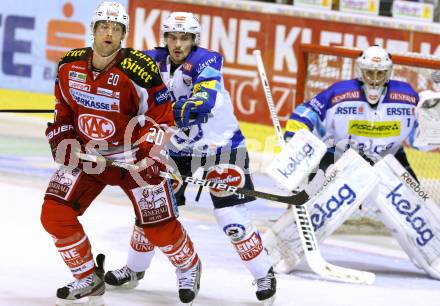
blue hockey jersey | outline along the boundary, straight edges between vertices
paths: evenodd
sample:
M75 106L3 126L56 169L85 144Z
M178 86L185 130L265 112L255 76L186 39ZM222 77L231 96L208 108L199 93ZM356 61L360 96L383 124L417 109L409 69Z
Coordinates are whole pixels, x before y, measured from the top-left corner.
M417 124L415 114L415 109L419 99L418 95L408 83L394 80L390 80L385 92L376 106L372 106L368 103L361 87L362 83L356 79L337 82L310 100L298 106L291 115L286 126L286 137L290 137L297 130L301 128L307 128L312 131L324 141L331 150L336 149L335 153L339 155L349 147L361 151L368 157L374 161L387 154L394 154L402 148L404 142L407 138L411 145Z
M181 131L175 135L170 150L171 156L188 156L195 155L199 156L216 154L220 152L245 146L245 140L233 111L233 105L229 94L224 87L222 72L223 57L218 53L198 46L192 51L181 65L171 74L170 72L171 64L167 48L157 48L145 52L158 63L162 78L169 90L173 101L177 101L183 98L185 99L195 95L199 98L206 99L208 104L213 105L208 123L194 125L187 131Z

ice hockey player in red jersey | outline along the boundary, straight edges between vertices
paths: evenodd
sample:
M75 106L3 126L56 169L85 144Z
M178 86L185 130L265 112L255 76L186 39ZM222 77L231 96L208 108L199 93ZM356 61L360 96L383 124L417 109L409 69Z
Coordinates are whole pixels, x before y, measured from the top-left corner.
M185 287L179 289L180 300L184 303L192 302L198 292L200 284L201 263L190 238L178 220L177 204L169 181L160 177L158 172L165 169L156 153L162 150L165 144L162 140L163 128L175 124L167 87L163 84L157 64L147 55L136 50L121 47L121 43L127 34L129 18L124 7L117 2L102 2L92 18L93 47L71 50L60 60L55 88L55 115L53 124L49 124L46 133L55 161L61 164L52 176L45 194L41 217L42 226L53 237L55 245L64 261L71 271L76 280L58 289L56 305L103 305L102 296L105 292L104 273L104 255L98 255L95 264L89 239L78 219L107 185L120 186L130 199L136 214L136 223L150 243L160 249L175 267L179 283L186 283ZM82 161L78 154L99 154L110 160L131 163L146 161L149 166L137 173L118 168Z

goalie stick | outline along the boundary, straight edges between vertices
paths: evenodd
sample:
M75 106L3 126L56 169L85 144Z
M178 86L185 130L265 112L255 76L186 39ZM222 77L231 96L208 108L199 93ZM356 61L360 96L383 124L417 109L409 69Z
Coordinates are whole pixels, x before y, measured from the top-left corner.
M341 267L328 263L322 256L319 250L316 237L312 225L309 214L305 206L292 206L292 211L304 251L307 262L311 270L325 279L351 283L370 284L374 282L375 276L373 273ZM272 120L280 146L283 148L285 145L280 123L278 117L263 63L260 50L254 50L253 54L256 59L259 74Z
M165 178L176 179L194 185L216 189L240 195L243 195L255 197L283 203L294 206L304 205L309 199L308 193L304 190L297 194L289 196L278 195L249 189L241 188L225 184L199 178L172 173L161 172L160 175ZM78 157L82 160L98 163L104 163L108 166L123 168L129 171L138 171L144 168L141 161L141 165L109 160L102 156L82 153L77 153Z

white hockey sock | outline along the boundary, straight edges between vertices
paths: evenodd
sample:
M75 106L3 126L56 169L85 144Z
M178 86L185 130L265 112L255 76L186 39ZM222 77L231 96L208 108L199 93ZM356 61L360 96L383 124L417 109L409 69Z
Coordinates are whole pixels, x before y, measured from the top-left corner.
M142 272L148 269L151 263L153 257L155 253L154 247L148 240L145 236L143 230L139 226L134 225L130 245L128 252L127 265L132 271L137 272Z
M244 264L256 280L257 279L264 277L272 265L270 258L264 249L260 235L252 223L250 218L244 205L236 205L236 206L217 209L213 210L218 224L226 235L229 237L233 245Z

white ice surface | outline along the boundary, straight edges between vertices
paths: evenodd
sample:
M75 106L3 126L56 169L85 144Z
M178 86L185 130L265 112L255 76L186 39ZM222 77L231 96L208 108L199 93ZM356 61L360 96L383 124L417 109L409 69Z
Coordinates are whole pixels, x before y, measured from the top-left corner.
M73 280L71 275L54 246L51 238L40 225L40 212L44 191L53 167L44 138L30 138L14 136L9 132L0 136L0 204L2 208L0 215L0 306L43 306L54 305L56 289ZM440 282L429 278L413 265L391 237L338 236L332 237L320 246L322 253L327 260L338 265L375 272L377 278L374 285L355 285L324 281L310 271L305 264L301 264L297 272L290 275L277 275L278 285L276 305L363 306L411 306L418 305L431 306L440 305ZM261 305L256 300L251 276L244 268L225 236L215 224L208 196L204 191L200 203L181 208L181 220L190 234L203 262L203 272L200 292L194 305L206 306L217 305ZM102 253L106 254L106 269L117 269L125 263L133 218L132 209L124 195L116 188L108 188L89 208L81 220L92 244L94 254ZM137 288L133 290L108 290L105 295L106 306L157 305L179 305L174 268L160 252L156 252L152 265ZM264 223L282 214L283 206L256 201L248 205L261 230L265 230ZM256 189L269 190L272 185L265 176L257 175L255 179ZM187 197L193 200L196 189L191 187ZM27 148L27 150L19 149L20 145Z

